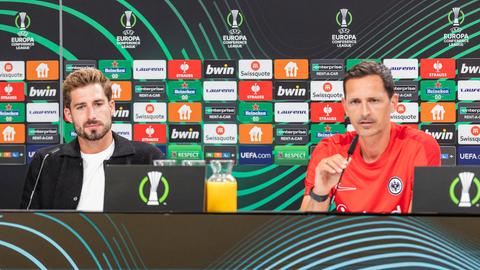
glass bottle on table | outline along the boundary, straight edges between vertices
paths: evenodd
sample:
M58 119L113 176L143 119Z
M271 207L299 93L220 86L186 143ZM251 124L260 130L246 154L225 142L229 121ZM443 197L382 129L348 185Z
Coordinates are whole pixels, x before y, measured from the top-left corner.
M210 164L213 174L206 180L206 208L207 212L237 212L237 182L232 173L234 162L233 160L212 160Z

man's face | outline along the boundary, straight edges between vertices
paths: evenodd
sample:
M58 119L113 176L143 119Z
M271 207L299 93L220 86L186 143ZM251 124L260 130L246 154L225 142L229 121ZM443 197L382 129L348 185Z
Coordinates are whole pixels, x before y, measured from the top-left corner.
M381 77L377 75L370 75L360 78L351 79L346 82L346 96L342 101L346 113L355 129L360 136L365 137L376 135L389 131L388 127L390 124L390 114L394 112L398 103L398 97L395 93L390 100L386 90L384 87Z
M71 92L71 101L70 108L64 108L65 117L68 121L73 123L76 132L78 136L84 139L92 141L98 140L102 138L111 130L112 118L114 111L114 101L112 100L109 102L101 85L97 83L98 84L92 84L76 89Z

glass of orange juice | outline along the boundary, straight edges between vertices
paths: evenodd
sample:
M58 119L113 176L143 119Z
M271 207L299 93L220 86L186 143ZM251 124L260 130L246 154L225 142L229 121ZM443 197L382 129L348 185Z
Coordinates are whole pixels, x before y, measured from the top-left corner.
M237 182L232 173L234 162L233 160L212 160L210 163L213 173L206 181L206 206L207 212L237 212Z

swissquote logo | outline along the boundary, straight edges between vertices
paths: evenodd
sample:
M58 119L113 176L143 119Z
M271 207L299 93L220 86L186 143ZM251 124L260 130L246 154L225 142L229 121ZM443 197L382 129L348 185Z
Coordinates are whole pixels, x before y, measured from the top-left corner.
M480 125L461 124L459 125L458 126L458 144L467 145L480 145Z
M391 114L391 117L392 121L402 123L414 123L418 122L419 115L418 112L418 103L414 103L407 102L403 103L399 103L397 107L395 112Z
M272 59L240 59L239 62L239 79L244 80L272 79L273 75Z
M25 62L23 61L0 61L0 80L24 80L25 78Z
M340 101L343 97L343 85L342 81L311 81L310 86L310 99L313 101Z
M160 103L154 102L150 103L144 102L133 103L134 117L134 122L166 122L167 118L167 107L166 103Z
M237 124L205 124L204 127L204 140L203 140L205 144L233 144L237 143Z

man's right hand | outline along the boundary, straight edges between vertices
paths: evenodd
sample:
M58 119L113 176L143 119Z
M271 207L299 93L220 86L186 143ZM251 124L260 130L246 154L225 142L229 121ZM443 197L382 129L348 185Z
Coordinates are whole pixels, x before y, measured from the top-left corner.
M348 161L343 156L339 154L335 154L335 155L322 159L319 163L315 169L315 184L313 190L316 194L323 195L328 194L333 187L337 184L340 178L342 171L348 166Z
M332 188L336 186L339 180L343 170L347 167L349 161L339 154L335 154L335 155L322 159L319 163L315 169L315 182L314 186L312 190L315 194L320 195L325 195L329 194ZM317 202L312 199L309 195L305 195L301 205L300 211L320 211L324 212L328 211L328 207L330 203L331 198L329 198L323 202Z

